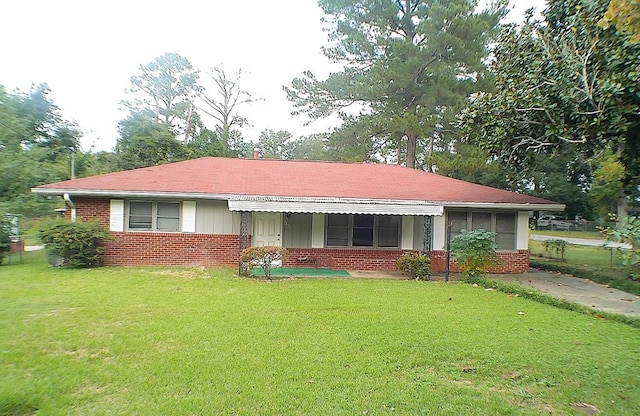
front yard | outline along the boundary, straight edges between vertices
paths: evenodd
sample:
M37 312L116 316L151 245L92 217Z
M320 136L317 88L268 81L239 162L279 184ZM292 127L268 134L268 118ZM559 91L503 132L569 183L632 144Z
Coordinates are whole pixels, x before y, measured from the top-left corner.
M84 415L149 414L175 415L194 414L316 414L320 415L439 414L547 414L562 415L597 409L603 414L640 415L640 331L629 326L563 310L465 284L367 279L289 279L270 282L234 278L232 270L141 268L108 268L88 270L48 269L41 253L26 253L24 264L0 266L0 414Z

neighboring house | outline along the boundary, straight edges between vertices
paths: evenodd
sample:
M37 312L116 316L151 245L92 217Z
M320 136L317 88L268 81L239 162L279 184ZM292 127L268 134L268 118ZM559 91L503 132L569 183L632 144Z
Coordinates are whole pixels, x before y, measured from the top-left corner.
M443 271L446 267L446 251L447 225L451 225L452 236L464 229L485 229L495 232L500 256L505 262L493 271L513 273L526 272L529 266L528 233L529 211L539 210L556 211L565 209L563 205L542 199L475 184L396 165L219 158L211 157L72 180L36 187L32 191L39 194L65 196L68 218L97 219L113 232L115 239L107 244L106 265L166 265L237 266L241 249L249 246L280 245L288 248L289 256L285 266L321 267L356 270L394 270L399 256L404 252L423 251L430 253L434 271Z

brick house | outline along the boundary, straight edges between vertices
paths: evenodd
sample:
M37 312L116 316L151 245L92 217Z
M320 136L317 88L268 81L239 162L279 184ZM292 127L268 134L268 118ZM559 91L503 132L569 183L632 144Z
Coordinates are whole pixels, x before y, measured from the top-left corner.
M37 194L64 196L67 208L66 215L73 220L96 218L111 230L115 239L108 243L105 261L109 265L160 265L237 266L241 249L253 245L281 245L288 248L289 256L285 266L321 267L356 270L395 270L397 258L404 252L423 251L430 253L434 271L445 270L447 225L451 225L452 236L464 229L485 229L495 232L500 255L505 261L495 272L519 273L527 271L529 263L528 238L529 211L538 210L555 211L564 209L563 205L551 201L475 184L396 165L222 158L209 157L152 167L95 176L39 186L31 190Z

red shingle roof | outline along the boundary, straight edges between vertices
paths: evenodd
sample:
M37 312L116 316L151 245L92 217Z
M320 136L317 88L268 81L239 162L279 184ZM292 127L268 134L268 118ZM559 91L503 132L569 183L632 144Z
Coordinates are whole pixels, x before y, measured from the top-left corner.
M187 161L54 183L40 186L35 189L79 193L83 191L99 191L155 193L192 193L255 196L351 198L405 200L437 202L499 203L516 204L557 204L547 200L471 183L396 165L343 163L310 161L290 161L259 159L239 159L206 157Z

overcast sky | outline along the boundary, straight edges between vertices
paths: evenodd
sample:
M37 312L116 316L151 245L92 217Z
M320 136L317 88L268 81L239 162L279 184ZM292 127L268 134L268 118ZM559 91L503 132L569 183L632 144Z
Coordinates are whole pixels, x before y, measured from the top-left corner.
M253 127L242 131L246 140L255 140L263 129L288 130L296 137L326 130L330 122L317 122L305 127L306 116L290 116L291 106L281 88L307 69L324 78L331 70L331 66L321 53L320 47L326 43L326 34L322 30L322 12L315 0L273 0L213 1L183 0L179 2L163 0L117 0L103 1L71 0L17 0L3 2L0 37L3 41L0 68L0 82L9 92L17 88L27 91L32 83L47 83L51 90L51 97L61 110L63 117L76 121L84 132L83 150L111 150L117 140L117 122L126 117L126 111L118 110L120 101L126 97L124 90L130 86L130 77L139 73L139 66L167 52L175 52L189 59L195 68L204 72L215 65L230 71L240 68L248 72L242 77L242 86L254 96L265 100L240 109L240 113L248 118ZM544 0L511 0L513 10L508 19L517 22L528 7L544 8Z

